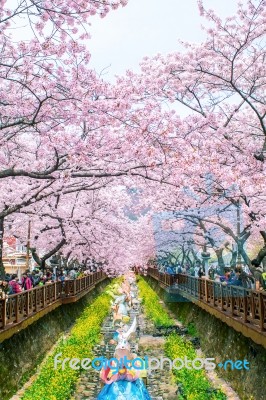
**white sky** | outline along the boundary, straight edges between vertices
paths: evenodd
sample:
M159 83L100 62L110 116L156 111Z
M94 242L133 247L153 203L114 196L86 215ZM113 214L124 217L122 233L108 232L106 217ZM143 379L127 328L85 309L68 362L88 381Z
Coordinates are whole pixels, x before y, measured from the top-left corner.
M200 42L204 40L204 33L201 29L201 25L205 24L205 20L199 16L197 0L129 0L128 6L111 12L103 19L93 18L91 26L89 30L92 36L88 43L88 46L92 55L91 63L91 67L100 73L104 68L108 67L104 76L106 80L113 80L114 75L121 75L128 69L137 71L139 62L145 55L152 56L158 53L166 54L173 51L178 50L178 39L193 42ZM237 6L237 0L204 0L204 5L208 8L215 10L221 18L234 14Z

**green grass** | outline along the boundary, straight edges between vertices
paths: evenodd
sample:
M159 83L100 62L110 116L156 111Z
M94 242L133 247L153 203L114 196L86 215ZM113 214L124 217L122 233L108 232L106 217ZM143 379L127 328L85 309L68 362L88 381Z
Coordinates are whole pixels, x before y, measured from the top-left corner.
M188 334L194 337L198 336L197 335L197 331L194 323L193 322L189 322L187 327L188 329Z
M174 369L172 370L175 377L175 380L181 390L178 398L181 400L225 400L226 398L225 394L220 390L213 390L207 377L204 369L199 370L195 369L181 368L183 369ZM171 334L167 339L165 345L165 354L173 360L178 358L184 360L186 356L188 360L193 360L197 358L197 355L195 350L190 342L186 342L183 338L175 334ZM180 362L177 362L176 366L180 366Z
M155 326L161 326L168 327L173 325L174 323L173 319L170 318L168 314L159 302L160 300L159 296L155 292L146 282L141 276L138 281L138 285L140 293L140 297L142 298L142 301L147 317L154 322Z

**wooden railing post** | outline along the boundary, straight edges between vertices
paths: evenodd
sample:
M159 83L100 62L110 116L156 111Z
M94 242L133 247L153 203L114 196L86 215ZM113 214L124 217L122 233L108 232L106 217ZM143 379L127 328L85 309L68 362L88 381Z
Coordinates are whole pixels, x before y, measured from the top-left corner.
M205 285L205 300L207 304L208 302L208 282L206 278L204 283Z
M221 284L219 287L220 297L221 301L220 299L221 306L221 310L223 311L224 301L223 290ZM214 285L217 287L218 289L218 285Z
M37 288L33 290L35 290L34 297L35 295L35 312L39 311L38 310L37 297L37 291L38 289Z
M233 317L234 313L234 299L232 293L232 286L229 287L230 295L231 302L230 307L231 314Z
M264 306L263 295L260 291L259 296L259 319L260 329L261 331L265 331L264 325L265 311Z
M254 297L254 293L252 290L251 295L251 299L250 297L251 305L251 319L253 319L254 321L255 317L255 308Z
M46 295L45 290L45 285L43 285L42 288L42 308L46 307L45 306L45 293Z
M214 308L215 306L215 282L213 281L211 282L212 294L212 304Z
M5 328L6 324L6 308L7 300L5 299L1 300L0 301L1 301L2 311L1 309L2 313L2 328Z
M26 294L26 308L25 306L26 310L25 309L26 312L26 316L30 315L29 314L29 292L27 289Z
M19 322L19 303L18 298L19 300L19 295L16 295L15 298L15 321L16 323Z
M56 301L57 297L57 284L58 283L54 282L54 301Z
M247 315L248 311L247 313L248 308L247 295L247 290L244 290L243 306L243 319L244 323L247 323L248 319L247 320Z

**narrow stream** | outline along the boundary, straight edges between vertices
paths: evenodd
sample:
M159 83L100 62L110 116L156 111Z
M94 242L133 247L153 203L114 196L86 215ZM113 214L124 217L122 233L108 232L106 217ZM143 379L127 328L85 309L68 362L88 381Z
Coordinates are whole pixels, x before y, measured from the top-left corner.
M137 354L139 357L144 358L144 356L156 357L160 358L163 354L163 349L164 339L160 337L158 338L151 336L155 326L145 318L141 307L138 311L130 312L130 325L133 321L133 320L136 315L138 322L138 327L134 338L130 340L132 352ZM151 372L145 381L152 400L172 400L177 399L176 391L178 386L175 383L171 383L171 373L168 368L164 368L164 370L155 370ZM75 392L71 399L72 400L95 400L103 385L99 377L99 371L90 368L88 371L84 371L78 381ZM102 339L99 345L96 346L94 350L94 356L95 358L103 356L109 359L114 356L115 346L109 343L113 336L115 330L112 325L112 316L110 315L104 322L102 329Z
M136 353L139 357L144 358L144 356L160 358L164 356L164 346L165 338L162 336L155 336L159 333L152 322L145 317L142 307L140 306L138 310L130 313L130 324L136 315L138 322L138 327L134 338L130 339L132 352ZM179 397L177 393L178 387L174 380L172 373L166 363L163 369L157 369L148 373L147 379L144 379L152 400L178 400ZM83 372L77 383L75 393L70 400L95 400L103 385L99 376L99 371L92 369ZM115 346L109 343L112 338L115 331L112 325L112 314L106 319L102 327L102 339L99 345L94 348L94 358L103 356L109 359L114 356ZM216 373L212 372L207 375L214 388L221 388L226 395L228 400L241 400L238 396L226 382L218 377ZM179 322L175 320L177 330L183 335L187 331ZM168 309L167 312L171 313Z

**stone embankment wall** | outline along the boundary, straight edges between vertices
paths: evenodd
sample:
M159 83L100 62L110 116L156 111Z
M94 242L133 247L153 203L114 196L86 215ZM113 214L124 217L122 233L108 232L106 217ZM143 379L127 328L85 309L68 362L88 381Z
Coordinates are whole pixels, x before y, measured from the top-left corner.
M217 373L226 380L239 395L242 400L266 400L266 376L265 372L266 362L266 348L256 344L221 321L190 302L186 301L172 302L167 302L167 297L164 290L159 287L157 282L153 278L147 277L146 279L165 302L166 306L175 314L176 318L186 326L191 327L190 331L194 331L194 335L200 339L201 348L204 353L205 357L216 359L216 363L224 362L227 360L248 360L250 370L232 370L229 364L224 371L224 368L216 368Z
M64 332L67 332L85 308L104 288L110 281L106 280L96 286L92 291L75 303L63 305L41 318L33 324L0 344L0 400L8 400L28 380L30 376L34 374L38 366L46 354L53 346Z

